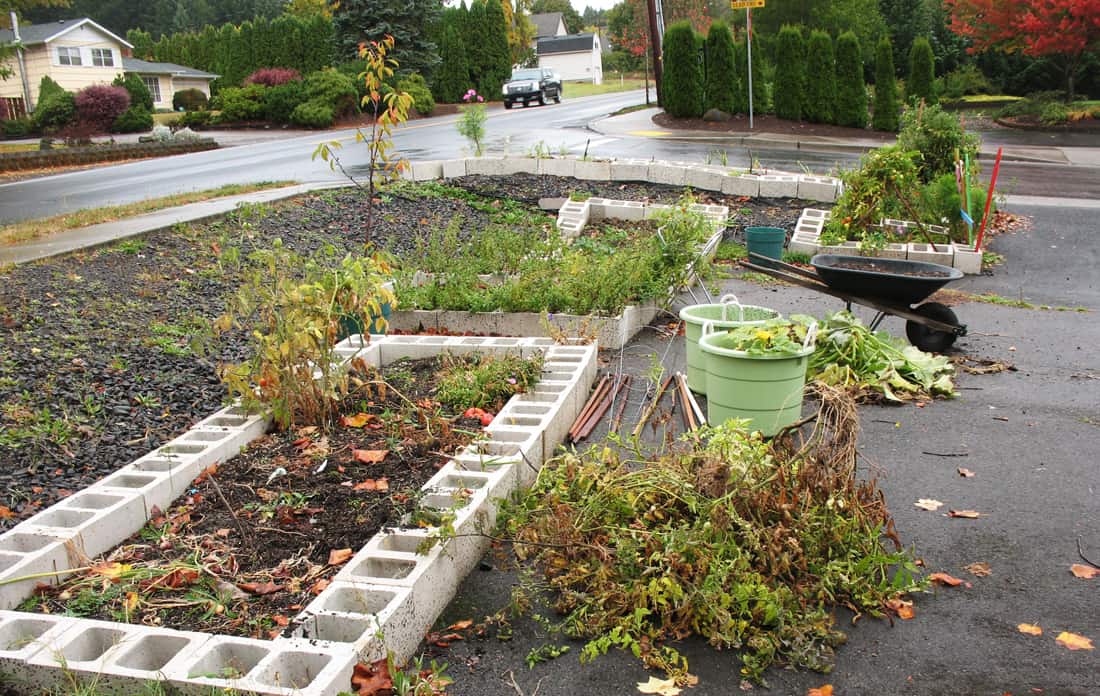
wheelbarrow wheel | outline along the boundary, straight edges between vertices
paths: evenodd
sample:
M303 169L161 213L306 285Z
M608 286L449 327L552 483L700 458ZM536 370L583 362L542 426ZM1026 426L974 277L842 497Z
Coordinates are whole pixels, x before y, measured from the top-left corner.
M906 323L906 335L912 344L923 351L940 353L950 348L956 338L956 333L941 331L909 319ZM914 308L914 312L926 318L945 323L954 325L958 323L956 314L948 307L940 303L930 302Z

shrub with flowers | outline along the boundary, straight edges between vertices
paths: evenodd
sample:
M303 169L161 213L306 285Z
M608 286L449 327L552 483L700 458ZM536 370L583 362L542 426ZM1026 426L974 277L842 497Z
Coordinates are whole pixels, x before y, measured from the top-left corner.
M485 123L487 118L484 102L484 97L478 94L475 89L469 89L462 98L466 105L461 108L462 115L458 122L458 129L460 134L470 141L475 156L482 156L484 147Z
M273 87L287 83L301 81L301 74L296 70L292 68L285 68L275 67L273 68L260 68L247 77L244 81L244 85L253 84L260 84L266 87Z

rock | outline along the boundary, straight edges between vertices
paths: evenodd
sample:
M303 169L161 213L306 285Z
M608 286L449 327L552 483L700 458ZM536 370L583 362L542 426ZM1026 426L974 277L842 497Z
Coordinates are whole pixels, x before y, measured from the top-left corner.
M707 110L703 116L703 121L716 122L726 122L732 119L732 115L719 109L713 108L708 110Z

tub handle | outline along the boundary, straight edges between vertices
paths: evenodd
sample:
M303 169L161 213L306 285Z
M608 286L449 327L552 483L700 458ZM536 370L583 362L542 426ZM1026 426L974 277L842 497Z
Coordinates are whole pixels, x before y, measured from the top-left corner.
M702 327L701 336L705 336L709 334L714 332L714 322L710 320L707 320L702 323Z
M729 304L735 304L739 310L739 321L744 322L744 306L739 301L736 295L732 294L728 294L721 297L720 302L722 305L722 320L727 323L729 320L727 312Z

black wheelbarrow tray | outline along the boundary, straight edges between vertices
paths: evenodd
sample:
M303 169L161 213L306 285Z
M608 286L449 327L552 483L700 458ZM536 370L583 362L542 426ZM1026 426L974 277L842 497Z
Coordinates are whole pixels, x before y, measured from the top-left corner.
M955 313L948 307L937 302L921 302L948 283L963 277L962 271L934 263L893 259L823 254L816 255L811 260L812 271L756 254L749 254L749 258L740 262L743 267L844 300L849 311L853 303L866 306L878 311L869 327L874 331L886 316L897 316L906 320L906 334L911 343L922 350L940 353L951 346L957 337L967 335L967 326L958 323Z

